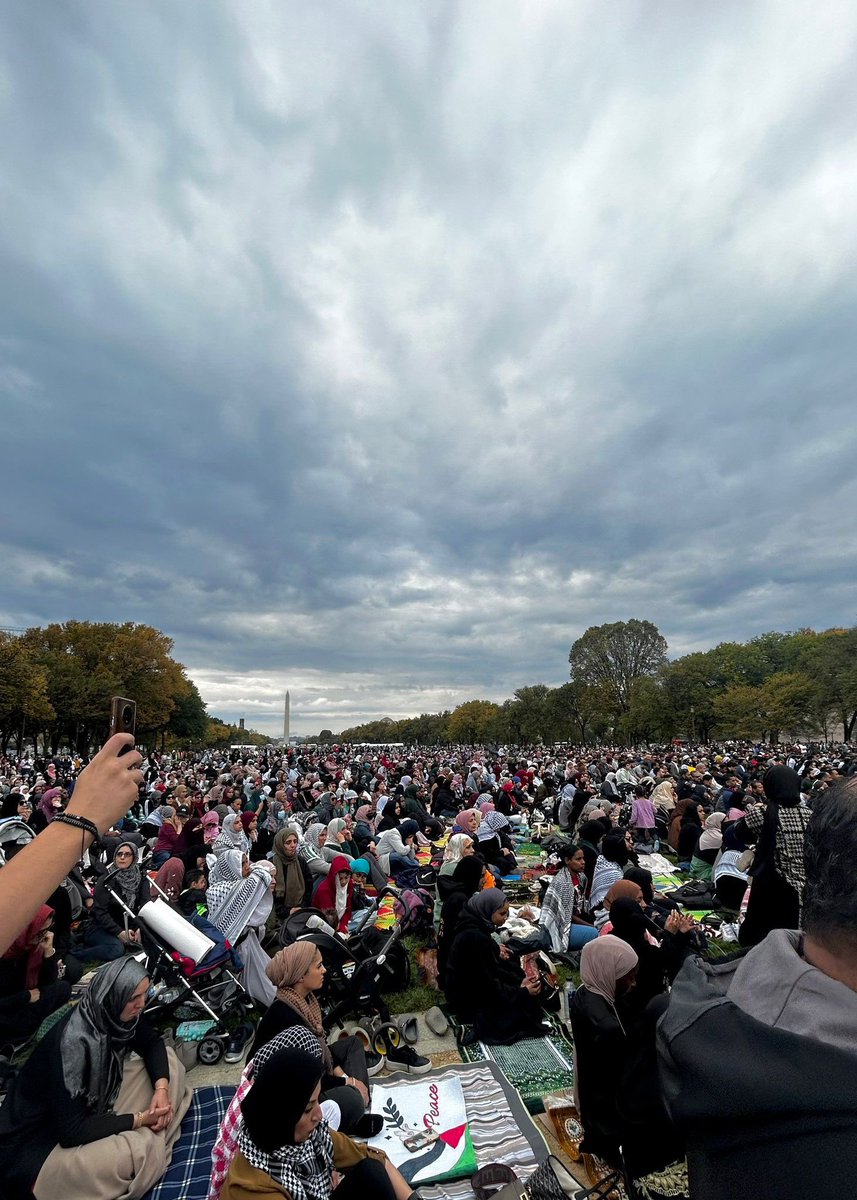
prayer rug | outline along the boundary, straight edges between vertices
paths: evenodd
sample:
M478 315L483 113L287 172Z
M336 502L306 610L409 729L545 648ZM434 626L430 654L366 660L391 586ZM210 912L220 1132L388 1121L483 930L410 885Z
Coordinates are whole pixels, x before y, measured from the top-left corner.
M206 1200L212 1167L211 1153L220 1125L230 1102L235 1093L235 1088L226 1086L201 1087L194 1091L192 1103L182 1123L180 1137L173 1150L172 1160L164 1178L146 1195L145 1200Z
M543 1037L523 1039L510 1045L491 1045L481 1042L460 1046L461 1053L468 1062L492 1062L497 1064L504 1076L520 1095L530 1114L544 1111L543 1098L547 1093L574 1088L573 1047L557 1030Z

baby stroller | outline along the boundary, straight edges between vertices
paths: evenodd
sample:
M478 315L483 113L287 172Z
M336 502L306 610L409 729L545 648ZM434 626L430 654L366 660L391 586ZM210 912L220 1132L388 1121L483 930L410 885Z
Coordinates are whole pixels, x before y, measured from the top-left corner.
M36 837L35 833L29 825L18 817L10 817L0 820L0 867L5 866L7 861L7 851L14 847L14 852L26 845Z
M344 1025L344 1019L351 1015L370 1018L378 1017L384 1023L390 1022L390 1011L381 992L406 989L410 981L410 959L401 939L411 926L412 910L406 903L390 931L377 930L374 923L381 900L388 895L399 901L408 894L388 885L373 900L370 906L359 914L363 918L359 928L347 938L334 932L318 909L308 909L287 917L281 927L279 940L282 947L300 940L309 940L319 948L326 968L325 982L320 997L326 1029Z
M205 1065L216 1065L225 1053L231 1036L229 1027L245 1019L255 1006L236 975L244 968L239 957L217 928L203 918L195 917L189 921L169 904L164 892L152 881L152 887L160 897L146 905L136 915L113 889L109 889L115 900L121 905L128 920L141 925L141 950L137 958L146 964L150 978L149 1000L144 1013L152 1019L174 1018L181 1005L197 1011L200 1018L214 1022L197 1044L197 1059Z

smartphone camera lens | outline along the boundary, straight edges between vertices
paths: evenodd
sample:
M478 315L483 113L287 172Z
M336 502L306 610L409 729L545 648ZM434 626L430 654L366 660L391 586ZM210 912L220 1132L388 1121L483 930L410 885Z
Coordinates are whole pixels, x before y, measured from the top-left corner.
M132 710L130 706L126 705L123 709L122 716L123 725L126 730L130 730L132 723Z

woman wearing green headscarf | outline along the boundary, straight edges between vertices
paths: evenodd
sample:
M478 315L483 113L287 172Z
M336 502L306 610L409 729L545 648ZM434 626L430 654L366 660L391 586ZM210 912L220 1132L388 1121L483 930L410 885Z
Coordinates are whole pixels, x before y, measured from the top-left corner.
M301 908L309 905L312 895L313 877L308 865L298 854L299 836L297 829L293 827L287 827L276 834L273 841L273 859L276 872L275 897L275 907L279 916L287 915Z

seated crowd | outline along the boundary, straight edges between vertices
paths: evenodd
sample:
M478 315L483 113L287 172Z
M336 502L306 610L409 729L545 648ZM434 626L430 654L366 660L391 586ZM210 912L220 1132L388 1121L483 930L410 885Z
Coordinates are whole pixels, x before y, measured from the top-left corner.
M150 992L149 939L139 910L158 896L241 958L244 985L262 1013L257 1024L237 1028L226 1061L247 1060L214 1153L210 1200L254 1197L410 1197L413 1189L384 1155L364 1146L381 1121L370 1113L371 1077L384 1068L420 1074L432 1065L409 1045L388 1045L384 1056L354 1035L329 1041L320 1000L327 967L315 943L295 940L270 954L272 930L312 908L340 938L358 937L373 894L387 885L433 891L437 980L466 1040L503 1044L544 1034L559 1003L535 965L541 951L580 975L568 1009L584 1150L618 1172L638 1196L795 1195L796 1155L830 1151L830 1175L845 1184L857 1166L857 1117L848 1084L857 1053L857 906L851 885L857 844L857 784L851 762L808 753L702 748L696 754L615 752L513 755L482 751L359 754L342 747L319 753L269 748L253 758L211 752L145 760L137 804L87 851L0 957L0 1050L31 1049L0 1106L0 1193L6 1198L113 1200L143 1196L164 1173L193 1094L180 1061L143 1013ZM59 759L0 761L1 816L38 834L63 813L85 764ZM539 872L540 896L514 911L504 883L518 865L520 829L553 827ZM741 952L715 958L690 910L716 910ZM660 893L647 862L662 853L693 882L685 896ZM27 839L0 839L7 861ZM73 988L92 967L98 968L74 1005Z

